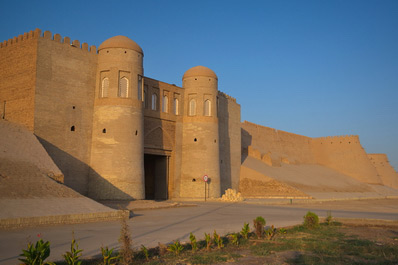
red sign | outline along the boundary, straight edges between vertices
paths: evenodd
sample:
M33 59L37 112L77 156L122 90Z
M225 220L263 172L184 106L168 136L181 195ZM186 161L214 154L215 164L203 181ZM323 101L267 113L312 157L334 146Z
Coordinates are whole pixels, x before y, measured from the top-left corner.
M204 174L203 179L205 182L208 182L208 177L209 176L205 175Z

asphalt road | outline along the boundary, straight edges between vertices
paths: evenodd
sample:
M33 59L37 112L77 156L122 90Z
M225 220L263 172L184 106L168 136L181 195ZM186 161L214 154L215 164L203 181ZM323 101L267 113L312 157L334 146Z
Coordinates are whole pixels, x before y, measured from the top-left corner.
M326 217L327 211L331 210L333 217L348 218L359 218L393 220L398 220L398 200L375 200L373 201L329 203L308 205L284 205L276 206L256 204L234 203L218 203L214 202L200 203L195 207L186 207L136 211L133 216L128 222L132 234L133 246L138 249L142 245L149 247L157 246L158 242L165 244L178 240L188 242L190 232L196 235L197 239L204 239L204 233L213 233L215 229L220 234L240 231L245 221L252 226L252 220L258 216L262 216L266 219L267 225L273 225L279 227L301 224L304 216L309 209L322 217ZM100 247L118 248L118 241L121 226L120 222L102 222L97 223L55 226L21 229L17 230L0 231L0 265L11 264L18 264L18 256L27 246L28 241L35 242L40 237L51 242L51 255L49 260L55 261L62 259L62 254L69 250L73 232L85 257L92 257L100 254Z

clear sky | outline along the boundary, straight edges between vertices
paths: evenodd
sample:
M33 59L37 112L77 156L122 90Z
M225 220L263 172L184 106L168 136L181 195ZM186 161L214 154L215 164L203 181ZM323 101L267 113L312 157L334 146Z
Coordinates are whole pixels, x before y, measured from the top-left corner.
M313 1L299 0L252 1L248 0L154 1L72 1L8 1L0 0L0 41L9 39L34 29L48 30L98 47L106 39L116 35L125 35L137 42L144 50L145 75L166 82L181 86L181 78L185 71L194 66L203 65L215 71L219 78L219 89L233 97L241 104L242 119L266 126L311 137L342 135L358 135L367 153L386 153L393 166L398 170L398 0L317 0Z

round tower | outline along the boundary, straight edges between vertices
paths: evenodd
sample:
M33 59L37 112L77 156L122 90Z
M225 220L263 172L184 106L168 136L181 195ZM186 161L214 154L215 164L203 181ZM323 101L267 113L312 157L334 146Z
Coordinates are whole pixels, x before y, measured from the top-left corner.
M144 173L144 134L142 102L142 89L141 80L143 73L143 52L139 45L127 37L117 36L104 41L99 47L98 52L97 79L95 93L92 136L91 157L91 169L89 181L89 196L95 199L145 199Z
M182 79L184 91L183 135L182 144L181 188L180 197L192 197L203 198L205 191L203 178L206 174L209 179L206 192L208 197L213 198L220 197L220 178L219 135L217 109L218 81L217 75L211 69L201 66L196 66L186 71Z

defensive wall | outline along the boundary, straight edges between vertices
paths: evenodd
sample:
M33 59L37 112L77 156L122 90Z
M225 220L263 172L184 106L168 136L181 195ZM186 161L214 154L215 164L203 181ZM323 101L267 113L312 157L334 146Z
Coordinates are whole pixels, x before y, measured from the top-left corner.
M243 159L248 155L257 159L270 166L277 167L281 166L281 163L288 164L317 164L328 167L338 172L349 176L364 183L380 185L384 185L395 188L398 180L397 174L388 162L387 158L384 154L376 155L368 155L360 144L359 137L354 135L312 138L278 130L245 121L242 124L242 139Z
M360 181L371 184L382 184L380 177L378 176L375 168L371 163L364 149L361 145L358 136L351 135L349 136L339 136L315 138L312 139L312 150L317 163L331 168L339 172L350 176Z
M96 66L96 46L88 47L87 43L80 44L78 40L71 41L69 37L62 38L61 35L46 31L42 34L40 28L1 43L0 51L0 63L8 66L1 69L0 97L1 105L0 116L9 121L22 124L30 130L34 132L56 164L66 176L65 184L83 194L87 193L88 172L89 168L92 119L93 97L95 82Z
M236 101L236 99L220 91L218 93L218 108L219 130L220 165L221 191L222 193L229 188L239 190L241 156L241 147L239 143L241 142L241 110L240 106Z
M20 124L22 124L32 132L34 128L34 97L36 85L37 49L37 43L40 36L40 30L35 30L6 41L0 43L0 65L5 65L8 67L2 67L0 73L0 118Z
M258 156L266 163L273 166L280 166L281 161L288 164L298 164L302 163L307 164L311 164L316 163L312 153L311 138L259 125L246 121L241 124L242 130L242 147L245 153L253 152L253 148L259 151Z

